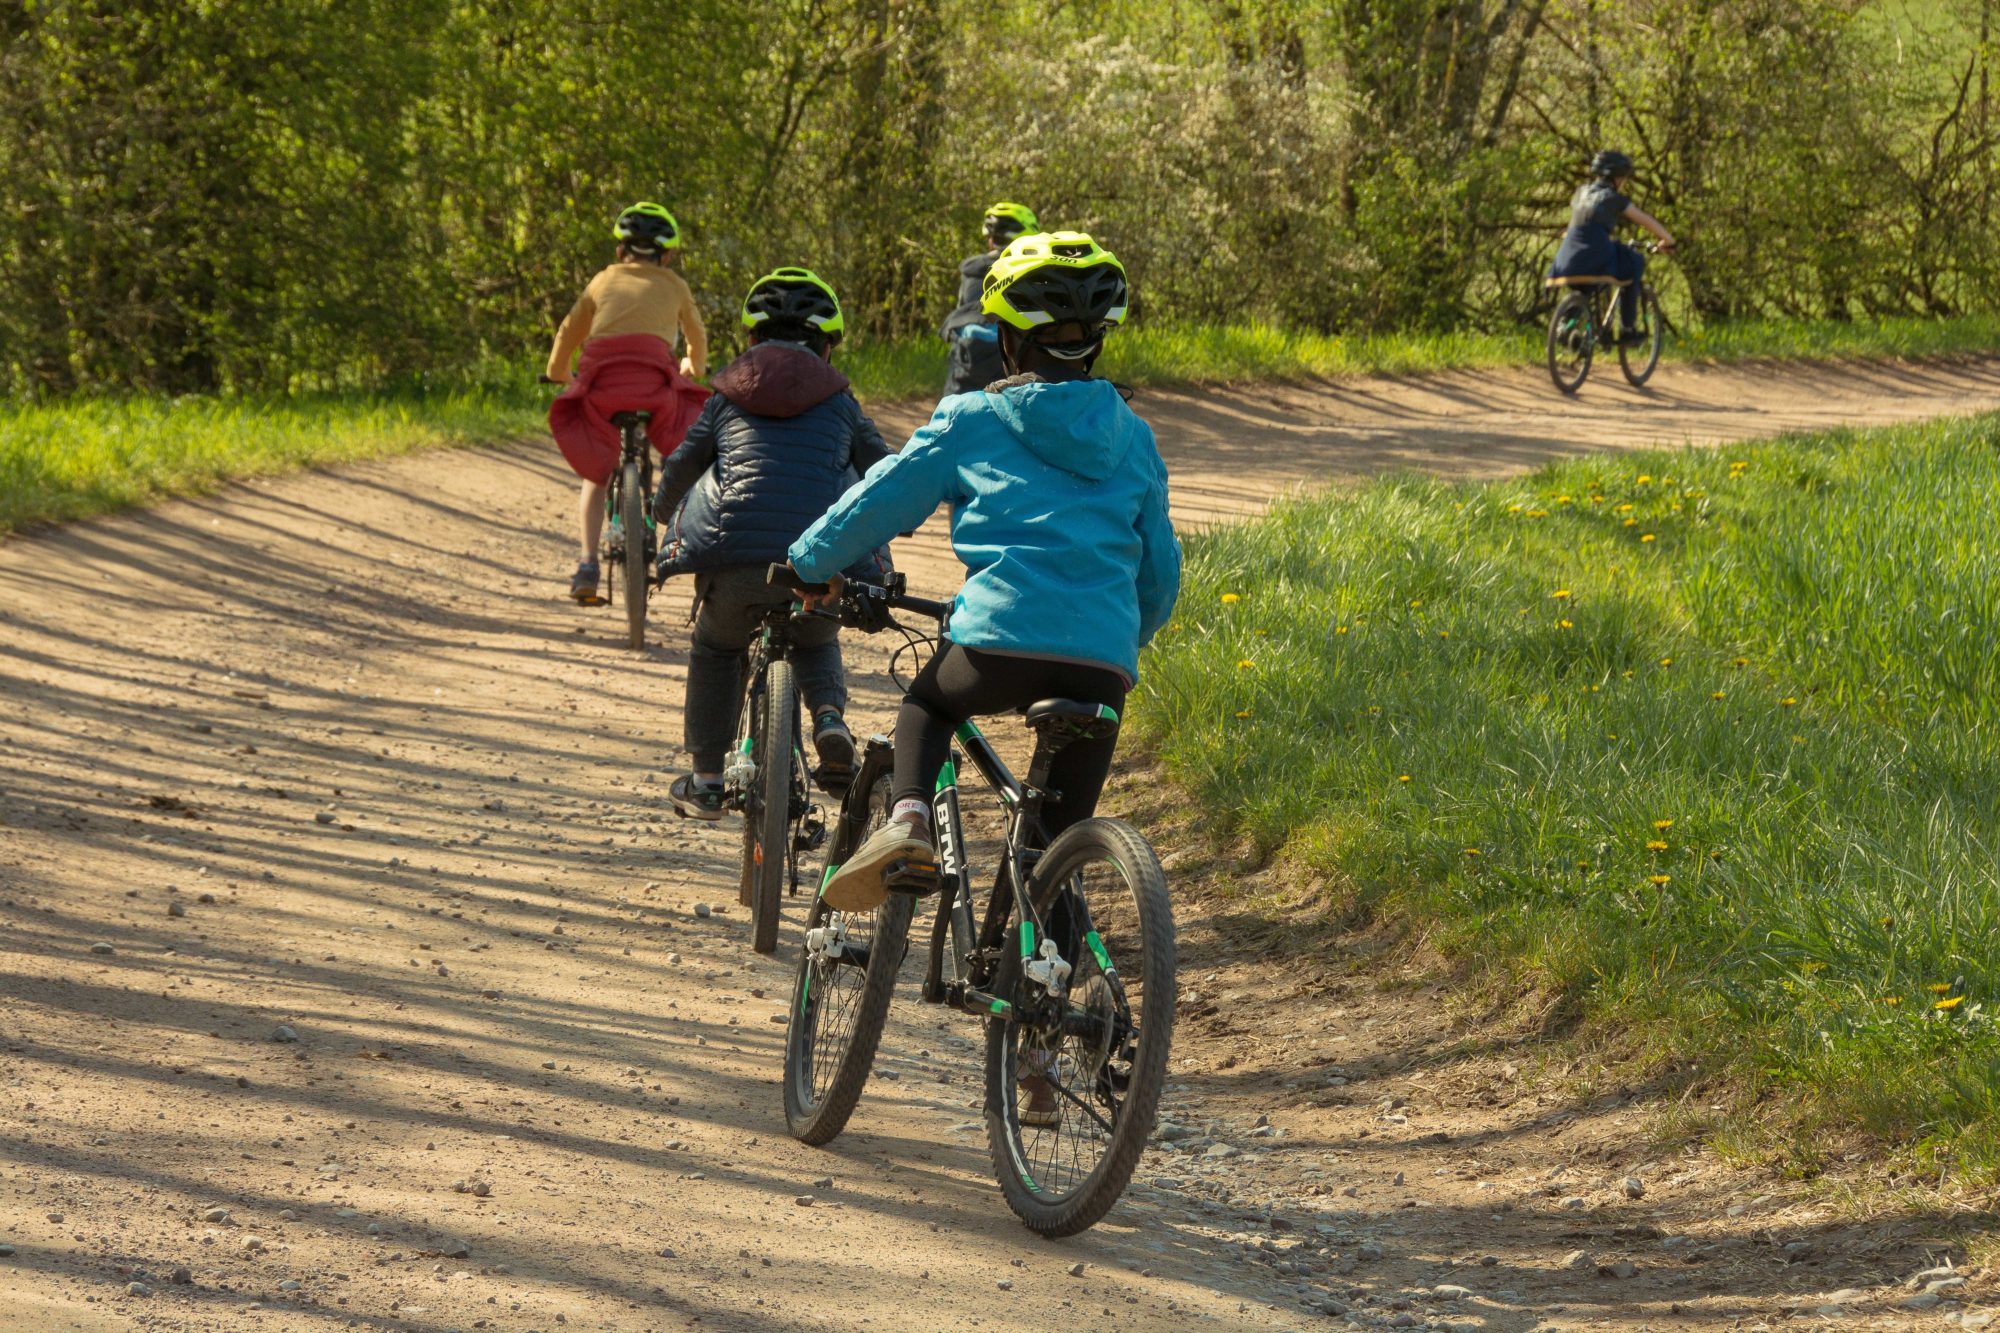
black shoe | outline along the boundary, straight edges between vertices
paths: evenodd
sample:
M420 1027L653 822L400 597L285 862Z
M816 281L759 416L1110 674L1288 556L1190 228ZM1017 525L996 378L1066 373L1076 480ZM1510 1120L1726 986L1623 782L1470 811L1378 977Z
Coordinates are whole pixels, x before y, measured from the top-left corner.
M725 789L721 784L699 783L690 775L682 775L671 784L669 792L670 800L678 814L684 817L712 822L720 820L725 812Z
M815 724L813 743L820 762L816 777L821 787L830 792L844 791L854 777L856 748L854 738L838 712L828 709L820 714Z
M1615 346L1622 348L1629 348L1643 346L1649 341L1649 334L1645 331L1634 329L1628 329L1620 331L1615 340Z

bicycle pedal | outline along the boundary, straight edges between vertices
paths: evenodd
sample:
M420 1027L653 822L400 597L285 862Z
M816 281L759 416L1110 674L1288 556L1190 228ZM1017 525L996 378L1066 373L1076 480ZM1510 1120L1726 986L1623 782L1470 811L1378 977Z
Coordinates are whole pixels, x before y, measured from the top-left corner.
M937 862L933 859L901 858L889 863L883 870L882 882L889 891L920 897L934 893L939 885Z

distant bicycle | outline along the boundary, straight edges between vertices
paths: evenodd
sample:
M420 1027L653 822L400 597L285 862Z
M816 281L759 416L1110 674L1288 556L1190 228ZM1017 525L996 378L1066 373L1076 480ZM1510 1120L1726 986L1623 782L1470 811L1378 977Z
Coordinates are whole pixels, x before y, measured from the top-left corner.
M1645 384L1657 368L1663 348L1665 322L1652 287L1639 279L1634 332L1639 336L1629 344L1619 342L1615 334L1617 305L1621 291L1629 283L1607 275L1545 278L1545 288L1563 291L1550 316L1546 341L1548 369L1556 388L1566 395L1576 395L1588 377L1597 347L1615 344L1625 379L1636 388ZM1649 244L1648 251L1658 253L1660 246Z
M1036 740L1025 781L1012 775L975 723L962 724L934 795L935 866L889 866L890 896L872 912L842 912L816 898L806 924L787 1030L783 1099L789 1130L806 1144L823 1145L843 1131L869 1075L907 944L917 893L938 890L920 999L982 1019L985 1029L985 1118L994 1173L1009 1206L1029 1228L1045 1236L1069 1236L1096 1224L1121 1196L1153 1128L1167 1069L1176 995L1176 935L1164 871L1144 836L1121 819L1089 818L1047 841L1039 819L1054 756L1068 745L1116 733L1119 717L1099 704L1056 698L1028 707L1023 718ZM868 741L827 843L822 883L892 813L893 746L876 736ZM992 790L1003 827L992 886L983 905L978 901L957 785L968 770ZM886 613L899 608L942 622L950 606L907 596L897 575L883 588L848 579L840 603L843 624L900 628Z
M657 541L654 524L648 511L652 485L652 450L646 429L652 415L644 410L613 413L610 419L620 432L622 460L607 482L605 536L602 551L609 592L594 605L617 600L619 573L624 575L624 599L630 647L636 650L645 647L645 629ZM543 375L538 382L547 385L561 383Z

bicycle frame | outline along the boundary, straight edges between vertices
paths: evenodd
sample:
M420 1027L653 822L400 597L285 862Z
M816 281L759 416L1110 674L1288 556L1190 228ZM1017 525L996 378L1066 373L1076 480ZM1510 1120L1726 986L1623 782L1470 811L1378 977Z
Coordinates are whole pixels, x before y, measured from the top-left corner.
M1045 839L1040 819L1051 749L1038 742L1027 783L1015 777L974 722L966 721L957 728L953 750L939 776L931 804L939 859L939 885L921 999L980 1017L1011 1018L1031 1027L1070 1026L1077 1020L1094 1032L1096 1023L1048 995L1049 1005L1028 1005L1018 1014L1016 1000L994 991L1005 957L1008 927L1019 920L1018 949L1023 983L1034 975L1038 963L1045 967L1046 915L1035 903L1028 887ZM967 761L998 798L1007 819L1000 860L976 937L971 926L977 906L959 801L959 774ZM866 797L894 760L889 741L876 736L868 741L852 791L863 796L845 803L841 817L858 825L866 820ZM1069 898L1074 934L1113 972L1081 895ZM856 846L867 835L864 827L846 828L846 846ZM952 961L950 976L944 974L947 956ZM828 866L828 879L838 866Z

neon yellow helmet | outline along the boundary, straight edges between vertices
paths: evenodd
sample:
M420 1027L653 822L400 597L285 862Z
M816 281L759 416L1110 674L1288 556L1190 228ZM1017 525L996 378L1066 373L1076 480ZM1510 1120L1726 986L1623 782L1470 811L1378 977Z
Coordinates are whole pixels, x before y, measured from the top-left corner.
M681 247L681 234L677 222L664 206L650 202L640 202L622 211L616 220L613 237L633 251L648 255Z
M1008 244L989 269L982 288L982 310L1018 330L1029 331L1048 325L1072 322L1083 324L1094 336L1127 320L1130 292L1121 263L1086 233L1070 231L1022 235Z
M984 233L990 238L1004 243L1019 235L1037 232L1041 230L1035 213L1025 205L1009 202L1001 202L993 205L987 210L983 220Z
M781 267L757 279L747 294L740 315L744 328L777 334L812 331L824 336L830 344L838 342L844 331L844 319L838 299L832 287L811 270L800 267Z

